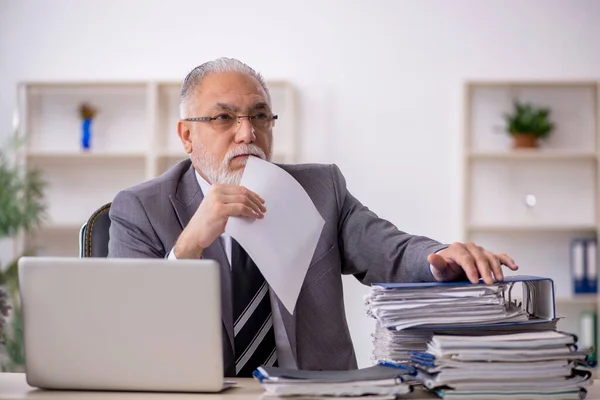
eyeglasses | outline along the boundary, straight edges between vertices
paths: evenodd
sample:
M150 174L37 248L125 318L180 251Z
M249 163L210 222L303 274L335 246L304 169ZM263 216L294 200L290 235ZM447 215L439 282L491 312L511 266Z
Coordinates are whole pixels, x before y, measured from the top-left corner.
M209 122L214 130L220 132L225 132L231 130L237 124L235 131L236 133L240 128L242 118L247 118L256 131L265 131L273 127L274 120L278 119L278 115L272 115L268 113L258 113L254 115L238 115L230 113L221 113L214 117L203 117L185 118L184 121L197 122Z

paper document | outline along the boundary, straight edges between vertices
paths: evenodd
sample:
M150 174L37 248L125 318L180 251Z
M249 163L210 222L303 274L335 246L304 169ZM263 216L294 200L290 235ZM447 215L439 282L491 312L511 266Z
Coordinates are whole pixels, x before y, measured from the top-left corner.
M292 370L275 367L260 367L255 371L254 376L260 383L267 393L281 397L290 396L306 396L357 397L401 395L409 393L411 389L410 385L406 384L405 379L416 372L414 368L402 366L396 367L380 365L355 370L343 371L314 371Z
M263 219L250 220L246 218L230 217L224 231L239 242L256 264L270 286L290 313L293 312L300 290L325 222L308 195L300 184L290 175L278 166L255 157L249 157L240 184L261 196L265 201L266 212Z

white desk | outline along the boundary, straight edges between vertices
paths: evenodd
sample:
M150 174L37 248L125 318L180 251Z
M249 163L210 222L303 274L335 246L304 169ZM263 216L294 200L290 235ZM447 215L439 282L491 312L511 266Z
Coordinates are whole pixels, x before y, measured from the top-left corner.
M73 400L197 400L258 400L264 392L256 380L248 378L236 380L240 383L236 388L229 389L221 393L209 394L174 393L121 392L50 391L41 390L30 387L26 382L24 373L0 373L0 400ZM421 392L416 392L405 398L412 399L436 399L436 396Z
M16 373L0 373L0 400L35 400L39 399L46 400L170 400L258 400L264 392L257 381L248 378L239 380L239 385L222 393L208 394L173 393L122 392L93 392L71 391L52 391L40 390L30 387L26 382L24 374ZM418 391L405 398L414 400L437 399L438 397L422 391ZM586 400L600 400L600 385L590 386Z

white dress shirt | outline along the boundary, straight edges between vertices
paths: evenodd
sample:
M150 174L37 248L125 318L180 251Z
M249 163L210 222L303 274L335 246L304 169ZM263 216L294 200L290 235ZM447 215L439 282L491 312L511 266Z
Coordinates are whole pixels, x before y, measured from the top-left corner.
M279 308L274 298L272 291L269 291L271 301L277 352L278 362L279 367L291 369L297 369L297 365L292 353L291 347ZM231 270L232 256L232 241L230 236L225 233L223 233L220 238L223 244L229 263L229 264ZM202 191L205 196L207 195L210 189L210 184L196 171L196 177ZM169 254L168 259L177 260L173 248Z

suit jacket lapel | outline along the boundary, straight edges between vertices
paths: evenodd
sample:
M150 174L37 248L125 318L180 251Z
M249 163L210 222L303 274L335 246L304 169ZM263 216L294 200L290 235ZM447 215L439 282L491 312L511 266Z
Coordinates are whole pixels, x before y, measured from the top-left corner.
M193 164L189 169L185 172L177 187L175 195L169 196L183 230L187 225L202 201L204 197L197 180ZM233 324L233 319L231 301L231 286L230 265L221 240L217 239L207 248L203 252L203 258L215 260L221 265L221 298L222 318L231 346L232 353L234 347Z
M296 365L298 364L297 350L296 333L296 318L295 314L290 314L273 290L273 296L275 299L281 315L291 349Z

